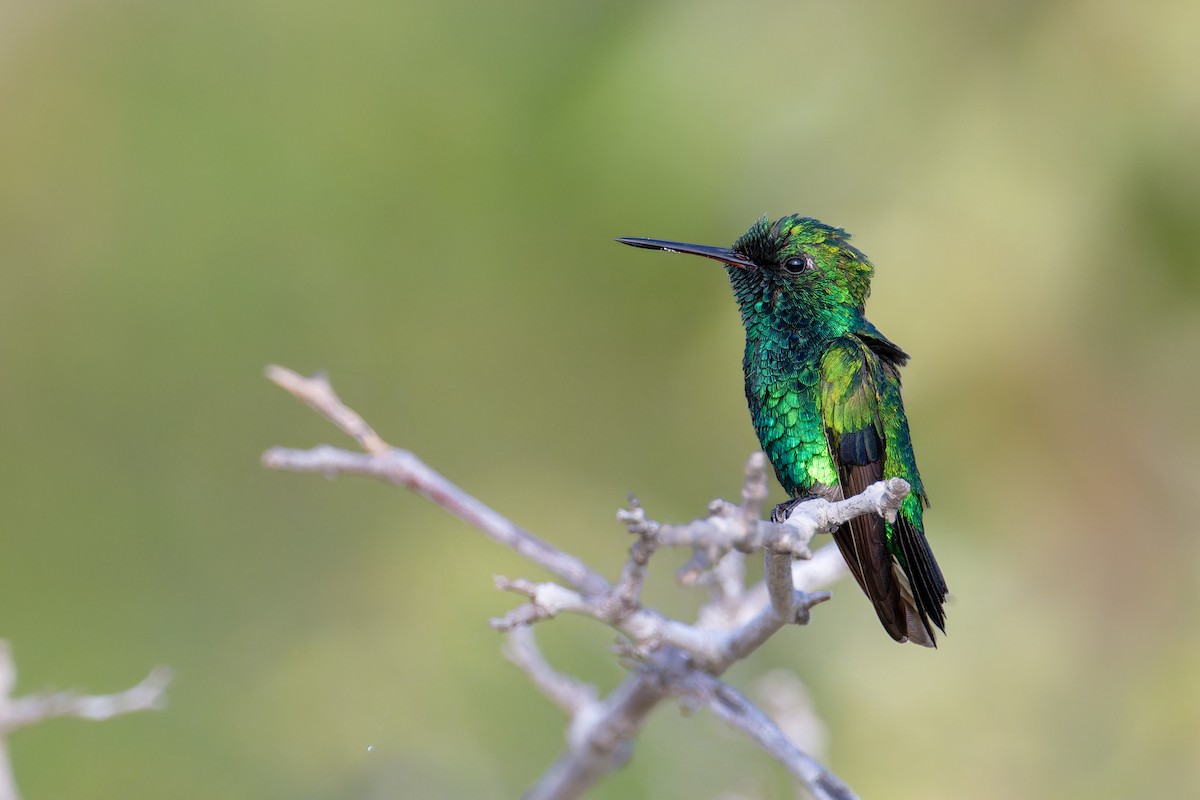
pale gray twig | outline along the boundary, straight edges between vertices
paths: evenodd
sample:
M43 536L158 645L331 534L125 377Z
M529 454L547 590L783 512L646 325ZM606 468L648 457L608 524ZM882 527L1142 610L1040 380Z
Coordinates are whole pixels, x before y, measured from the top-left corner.
M846 785L809 755L798 749L768 717L736 689L714 677L700 672L692 672L679 684L678 691L704 703L706 707L722 720L746 734L789 770L817 800L855 800L856 796Z
M605 775L623 765L632 753L632 740L654 708L669 696L661 672L647 668L628 677L603 700L589 707L572 719L568 727L566 749L523 796L522 800L572 800L580 796ZM682 662L687 657L673 648L664 648L654 656L661 661Z
M119 715L165 707L165 690L171 678L170 670L161 667L154 670L138 684L121 692L107 695L81 695L71 691L17 698L11 696L15 688L17 674L9 643L0 640L0 800L18 800L19 796L8 755L7 736L15 730L57 717L74 717L92 720L105 720Z
M596 687L557 672L549 665L537 644L532 629L526 626L519 626L508 631L504 655L515 665L523 671L543 694L557 705L570 717L578 715L597 702L598 694Z
M630 610L608 595L590 597L552 582L535 583L526 580L496 577L497 588L529 597L529 603L514 610L504 617L492 619L489 624L497 631L505 632L565 613L580 615L608 624L627 636L634 643L636 652L643 654L665 644L685 649L701 662L714 658L724 638L719 633L705 630L672 619L654 610L642 607Z
M847 574L848 568L836 544L828 543L814 552L811 559L794 561L791 566L794 586L801 591L811 592L822 587L831 585ZM726 604L725 617L728 621L724 627L730 628L741 625L760 613L764 606L769 604L766 582L760 581L744 591L736 601Z
M723 614L732 605L738 602L745 590L745 554L737 550L731 550L725 557L717 560L713 568L710 602L700 613L702 618L715 607ZM742 491L742 503L736 510L744 529L756 526L762 514L763 506L769 494L766 456L761 452L755 452L747 460Z
M360 444L365 451L374 455L385 455L392 449L357 412L342 403L323 372L319 372L308 378L284 367L271 365L266 368L266 377L277 385L303 401Z
M577 558L548 544L465 492L411 453L389 446L354 412L341 403L323 375L305 378L283 367L271 366L266 371L271 380L309 405L361 443L369 454L354 453L327 446L304 450L271 447L262 457L262 464L269 469L319 473L329 476L344 474L366 475L408 488L437 504L497 542L508 547L588 594L600 594L609 588L608 580Z
M826 752L828 741L828 733L825 725L817 713L807 688L794 672L783 669L773 669L754 680L752 694L758 699L758 703L786 736L802 750L818 758Z

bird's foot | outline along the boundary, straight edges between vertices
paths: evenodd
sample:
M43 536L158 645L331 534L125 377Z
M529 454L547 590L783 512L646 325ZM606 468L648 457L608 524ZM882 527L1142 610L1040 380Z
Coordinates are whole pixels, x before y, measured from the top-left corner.
M775 523L784 523L787 519L793 509L799 504L808 498L799 497L791 499L775 506L770 515L771 521Z

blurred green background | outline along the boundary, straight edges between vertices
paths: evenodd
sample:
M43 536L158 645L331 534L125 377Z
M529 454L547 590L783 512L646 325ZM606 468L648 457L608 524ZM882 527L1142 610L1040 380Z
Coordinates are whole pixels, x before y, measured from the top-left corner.
M562 747L562 717L504 660L485 620L517 602L493 590L491 575L541 575L417 497L368 481L266 473L257 460L267 446L346 442L327 424L261 378L266 363L330 372L339 391L381 431L513 518L615 575L628 542L612 513L633 490L658 519L691 519L715 496L737 496L743 459L755 446L741 391L741 330L722 270L689 259L638 253L608 241L619 234L729 244L756 216L802 212L848 228L878 267L870 318L915 356L905 375L907 405L932 506L927 527L952 589L948 634L938 652L893 645L854 586L842 583L808 629L788 629L730 677L747 690L770 667L796 669L830 730L829 763L866 798L1169 798L1200 794L1200 546L1197 542L1200 362L1200 6L1194 2L609 3L20 2L0 10L0 200L0 636L13 642L24 692L55 687L116 691L161 662L176 670L168 711L95 724L64 720L21 732L11 741L18 780L28 798L511 798L528 786ZM632 765L597 788L595 798L792 797L791 782L767 757L705 715L689 719L666 707L642 734ZM620 679L606 630L567 618L538 629L554 664L609 688ZM696 595L670 581L684 554L663 555L649 599L674 613L688 614Z

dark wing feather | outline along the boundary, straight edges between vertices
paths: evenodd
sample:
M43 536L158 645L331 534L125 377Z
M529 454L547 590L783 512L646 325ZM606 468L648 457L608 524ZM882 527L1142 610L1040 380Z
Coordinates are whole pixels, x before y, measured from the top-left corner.
M856 580L872 604L883 627L895 641L905 641L907 637L907 626L903 600L892 570L892 557L887 549L883 518L872 514L854 518L834 532L833 537ZM838 470L844 496L850 497L860 493L882 477L882 459L866 465L840 465Z
M898 642L908 641L932 647L935 643L929 619L942 628L941 600L945 593L945 584L920 530L901 514L892 526L876 514L857 516L834 533L835 540L857 582L871 602L884 629ZM827 436L844 498L856 495L883 478L887 444L880 412L877 380L885 379L882 370L896 370L895 362L907 356L879 334L877 339L862 341L849 337L833 342L821 361L821 403ZM889 532L903 559L906 570L889 547Z
M863 347L856 342L847 339L834 342L821 361L821 405L827 436L844 498L854 496L882 478L883 456L875 410L876 396ZM833 536L854 577L872 604L883 627L897 641L906 641L908 628L901 590L893 574L892 556L888 551L883 518L876 515L862 515L850 521L834 532Z

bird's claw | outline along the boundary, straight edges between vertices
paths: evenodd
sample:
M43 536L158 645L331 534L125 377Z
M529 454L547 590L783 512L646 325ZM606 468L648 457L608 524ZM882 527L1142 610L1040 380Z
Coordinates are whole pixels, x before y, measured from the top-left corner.
M773 523L781 524L786 522L791 512L805 498L793 498L775 506L771 513L770 518Z

